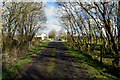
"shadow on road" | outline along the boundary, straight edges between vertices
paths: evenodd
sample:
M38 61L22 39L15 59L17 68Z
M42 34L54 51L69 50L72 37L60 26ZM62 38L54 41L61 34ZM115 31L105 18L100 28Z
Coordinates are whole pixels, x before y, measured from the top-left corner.
M15 78L15 80L22 80L20 79L25 80L42 80L40 79L46 80L53 79L51 80L56 79L54 80L58 79L62 79L60 80L66 79L64 80L69 79L71 79L76 78L82 80L86 80L90 77L81 71L83 70L81 69L75 65L66 51L66 50L63 45L62 42L50 42L50 43L40 54L39 53L37 57L35 57L33 61L32 61L26 66L21 70L20 74L18 74Z

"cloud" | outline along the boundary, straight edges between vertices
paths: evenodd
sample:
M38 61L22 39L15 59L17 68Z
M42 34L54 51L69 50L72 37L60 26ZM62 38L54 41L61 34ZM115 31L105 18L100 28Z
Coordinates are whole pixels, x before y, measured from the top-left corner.
M49 32L49 31L53 30L53 29L58 31L59 30L63 28L61 27L58 19L56 16L58 16L57 11L57 7L56 7L53 5L46 5L45 9L44 7L45 14L47 18L46 27L44 30L38 31L40 32L44 32L48 34Z
M49 5L44 8L44 9L46 17L54 17L56 14L56 7L52 6L53 5Z

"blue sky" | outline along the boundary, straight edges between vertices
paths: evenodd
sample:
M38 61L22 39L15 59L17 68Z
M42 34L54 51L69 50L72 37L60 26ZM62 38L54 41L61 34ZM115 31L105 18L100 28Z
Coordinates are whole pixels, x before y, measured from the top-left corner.
M46 2L45 4L49 6L53 6L57 7L58 5L54 2Z

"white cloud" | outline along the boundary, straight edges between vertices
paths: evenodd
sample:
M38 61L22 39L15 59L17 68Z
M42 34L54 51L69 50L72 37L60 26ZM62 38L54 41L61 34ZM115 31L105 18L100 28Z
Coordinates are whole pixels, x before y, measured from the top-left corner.
M46 6L44 9L46 17L54 17L56 14L56 7L52 6Z
M44 32L48 34L49 32L49 31L53 30L53 29L58 31L59 30L63 28L61 27L58 19L56 16L58 16L57 11L57 7L50 5L48 6L47 6L44 8L45 14L48 20L47 20L46 24L46 28L44 30L38 31L40 32Z

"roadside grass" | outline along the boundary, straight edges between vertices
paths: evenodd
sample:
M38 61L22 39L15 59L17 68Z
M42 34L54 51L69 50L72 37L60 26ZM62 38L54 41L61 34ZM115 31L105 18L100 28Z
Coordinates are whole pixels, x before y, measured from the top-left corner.
M21 59L16 61L15 63L16 64L10 67L4 67L2 70L2 80L9 80L14 77L18 72L19 74L19 71L23 68L25 64L29 63L33 58L31 57L36 56L37 56L37 54L41 52L41 50L45 48L48 44L48 42L42 42L41 45L38 46L33 49L31 49L29 53L24 57L21 57Z
M81 54L77 51L72 48L65 42L63 42L63 43L67 49L68 52L72 58L72 60L76 62L76 64L80 66L82 69L83 67L83 71L86 71L90 76L92 78L96 80L115 80L118 78L114 76L105 72L107 71L106 68L101 65L98 61L94 60L89 56L87 55ZM93 55L95 53L94 51Z
M101 47L99 46L103 44L100 42L99 41L95 47L94 51L90 51L86 54L90 54L88 55L92 56L92 58L97 60L100 61L100 53ZM104 64L110 66L112 66L112 60L113 62L114 58L105 58L104 55L102 59L103 63ZM108 54L108 55L105 56L111 57L112 57L112 56ZM120 56L120 51L118 53ZM119 68L120 66L120 64L118 66ZM120 60L119 59L119 63L120 63ZM116 44L117 44L117 43L116 42Z

